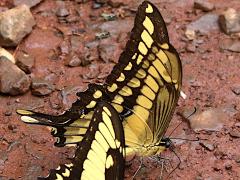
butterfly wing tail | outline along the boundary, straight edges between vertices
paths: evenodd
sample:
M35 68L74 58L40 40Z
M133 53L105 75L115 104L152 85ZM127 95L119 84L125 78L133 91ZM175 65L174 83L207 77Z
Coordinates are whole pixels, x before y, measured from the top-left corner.
M46 114L36 112L29 110L17 109L17 114L21 115L21 120L26 123L28 124L32 124L41 125L52 127L51 131L51 135L56 138L56 141L54 145L58 147L62 147L66 145L74 145L74 146L80 142L81 142L82 138L85 133L87 128L90 121L82 119L78 119L79 115L75 117L75 114L70 114L68 110L63 114L58 116L54 116Z
M29 110L18 109L16 112L17 112L17 114L21 115L21 120L26 123L29 124L37 124L49 126L56 126L57 124L62 125L66 124L69 120L64 114L59 116L54 116L42 113L40 113Z

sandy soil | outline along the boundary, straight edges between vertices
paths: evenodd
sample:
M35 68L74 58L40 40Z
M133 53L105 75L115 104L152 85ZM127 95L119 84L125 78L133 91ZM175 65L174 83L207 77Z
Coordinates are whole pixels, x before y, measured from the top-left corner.
M5 95L0 95L0 179L19 179L30 180L40 176L47 175L49 169L57 167L59 163L66 163L74 151L70 148L57 148L53 146L54 141L47 128L38 126L30 126L21 122L15 112L16 108L36 108L36 110L54 114L61 113L68 108L75 99L75 93L86 88L89 82L102 82L113 66L124 46L132 25L135 10L140 2L134 1L121 1L127 4L116 8L106 5L98 9L92 9L93 2L79 3L72 1L64 1L65 5L73 19L77 17L77 22L60 22L55 13L60 6L55 1L45 0L35 7L31 9L37 23L31 34L20 43L17 50L12 48L12 52L23 50L35 57L36 63L30 77L46 77L55 84L56 90L48 96L41 97L33 96L30 91L24 95L12 97ZM193 1L189 0L173 1L157 1L152 1L162 10L165 19L169 19L168 28L171 42L179 52L183 66L183 90L188 96L187 100L180 99L176 111L169 128L169 132L183 121L170 137L188 139L190 140L176 140L174 151L178 156L169 150L161 155L165 163L155 158L144 158L142 167L135 179L160 179L162 170L166 177L177 165L179 161L177 156L182 160L180 166L171 173L168 179L203 180L235 180L240 179L240 143L239 138L234 138L228 134L234 130L240 131L240 122L240 96L232 92L233 88L239 84L240 54L232 52L220 50L220 45L222 41L231 37L218 30L211 31L196 38L199 43L192 53L185 48L193 43L184 36L186 25L207 13L193 8ZM227 110L224 127L217 131L202 131L195 133L190 127L188 121L181 116L185 111L197 107L198 112L204 111L214 108L223 108ZM68 48L84 57L88 57L91 65L76 67L65 66L67 56L60 51L70 51ZM230 7L240 10L240 4L238 0L225 1L210 0L217 7L211 13L219 14ZM126 178L130 180L140 164L140 159L136 158L126 166ZM113 36L103 40L95 40L95 34L100 32L108 27ZM103 51L96 46L112 44L115 49L109 51L109 59L103 58L105 54L99 55ZM103 20L101 13L114 13L118 15L118 19L110 23ZM205 146L199 141L188 141L197 137L205 139ZM11 7L11 3L3 1L1 5ZM70 41L76 46L67 47ZM102 78L97 78L100 72ZM207 144L213 148L208 149ZM83 48L87 44L89 48Z

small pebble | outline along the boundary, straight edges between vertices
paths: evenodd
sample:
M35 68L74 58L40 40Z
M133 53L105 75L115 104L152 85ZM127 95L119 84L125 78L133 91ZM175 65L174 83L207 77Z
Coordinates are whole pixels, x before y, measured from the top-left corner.
M102 4L94 2L92 6L93 9L98 9L102 7Z
M187 52L189 52L194 53L196 50L196 46L195 45L191 43L192 44L188 44L186 48Z
M12 111L8 110L7 109L4 113L5 116L11 116L12 115Z
M240 95L240 85L238 86L232 87L231 89L234 94L239 95Z
M65 17L69 15L69 11L64 7L61 7L57 10L56 15L59 17Z
M235 162L239 164L240 164L240 156L236 158Z
M25 73L30 74L34 66L35 61L34 57L33 57L30 55L23 52L19 52L18 54L17 52L16 59L16 65L25 72Z
M203 11L208 12L213 10L214 8L214 4L211 3L206 0L195 0L194 3L194 8L199 9L201 9Z
M96 36L95 34L96 39L101 40L101 39L105 39L109 37L110 37L110 33L108 32L99 32L101 33L96 33Z
M229 132L229 133L231 137L236 138L240 138L240 131L239 131L235 129Z
M217 160L214 162L213 169L216 171L220 171L222 168L222 161L221 160Z
M9 124L8 127L8 129L12 131L17 128L17 126L13 124Z
M201 141L203 142L198 143L206 149L210 151L213 151L215 149L214 145L209 142L205 141Z
M231 170L232 169L232 165L229 163L228 162L225 166L226 171L227 170Z
M237 124L236 122L234 126L236 127L240 127L240 122L237 122Z

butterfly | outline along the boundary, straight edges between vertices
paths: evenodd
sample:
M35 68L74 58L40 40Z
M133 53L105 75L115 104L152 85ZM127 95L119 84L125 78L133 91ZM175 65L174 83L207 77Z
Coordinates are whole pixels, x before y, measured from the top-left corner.
M145 1L139 7L137 11L133 29L131 30L130 38L127 43L125 49L120 56L119 61L108 76L106 80L102 85L96 84L90 84L86 91L77 93L78 100L72 104L71 108L61 115L55 116L39 113L27 110L18 110L17 113L22 115L21 120L27 123L46 125L53 127L52 135L57 138L55 145L60 146L75 144L79 145L83 139L91 122L95 109L101 101L105 101L112 105L119 115L123 126L126 146L126 155L135 154L146 156L162 152L166 147L164 135L169 124L178 101L182 84L182 68L180 59L178 54L174 47L170 44L167 29L164 21L158 9L151 2Z
M99 179L97 180L112 179L121 180L124 176L124 165L125 149L124 134L122 125L120 120L119 115L115 109L111 105L106 102L99 102L97 106L94 111L91 121L87 130L80 144L76 149L75 156L70 164L61 165L56 169L50 170L50 174L46 177L42 177L37 179L50 179L48 180L63 179L75 180L84 179Z

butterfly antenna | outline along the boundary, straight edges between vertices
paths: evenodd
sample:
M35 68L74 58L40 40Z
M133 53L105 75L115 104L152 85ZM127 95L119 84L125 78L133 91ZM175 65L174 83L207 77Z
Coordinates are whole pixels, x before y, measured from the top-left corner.
M169 135L169 138L173 133L183 122L182 120L171 132ZM195 106L194 108L194 111L187 117L185 118L187 119L192 116L192 115L196 113L197 110ZM172 138L171 137L171 139L172 139Z

